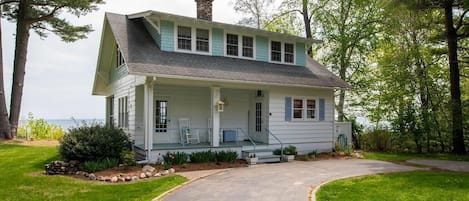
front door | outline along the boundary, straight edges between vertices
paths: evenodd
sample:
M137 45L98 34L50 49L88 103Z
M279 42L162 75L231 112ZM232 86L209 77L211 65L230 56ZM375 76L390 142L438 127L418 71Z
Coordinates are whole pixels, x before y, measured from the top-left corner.
M166 143L170 143L170 139L168 137L168 122L169 124L168 117L168 100L158 99L155 103L155 134L154 138L157 143L165 142Z
M266 115L265 117L266 112L265 105L263 101L259 99L254 101L253 109L252 122L251 136L255 141L260 142L266 142L265 134L266 124Z

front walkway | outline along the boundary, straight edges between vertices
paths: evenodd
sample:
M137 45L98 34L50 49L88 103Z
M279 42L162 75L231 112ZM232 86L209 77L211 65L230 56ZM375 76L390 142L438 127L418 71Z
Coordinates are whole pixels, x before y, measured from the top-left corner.
M316 186L324 182L340 178L380 173L388 172L409 171L416 170L416 167L403 166L388 162L368 160L350 159L352 160L333 160L309 162L301 162L297 161L290 163L266 164L252 166L248 168L242 168L221 172L201 179L193 182L167 195L164 200L169 201L191 200L196 201L252 200L259 201L266 200L270 201L275 200L293 200L297 201L308 200L309 192Z
M443 170L446 170L458 172L469 172L469 162L459 161L436 160L427 160L420 159L416 160L409 160L406 162L410 163L420 165L428 166Z

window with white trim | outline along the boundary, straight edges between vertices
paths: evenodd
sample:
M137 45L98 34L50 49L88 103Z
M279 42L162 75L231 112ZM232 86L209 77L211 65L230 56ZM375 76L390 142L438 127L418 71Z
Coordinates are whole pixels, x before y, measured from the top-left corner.
M128 96L126 96L118 99L118 127L123 128L128 128Z
M284 62L287 63L294 63L294 45L290 43L285 43L284 46Z
M253 58L254 56L254 38L252 37L246 36L242 36L242 56L245 57Z
M117 68L124 64L125 63L124 58L121 51L119 47L117 47L116 50L116 68Z
M316 111L317 113L317 104L316 99L310 98L293 98L292 104L292 109L293 119L296 120L315 120L317 116Z
M177 43L178 49L185 50L192 50L192 34L191 27L179 26L177 28Z
M281 42L273 41L271 41L271 61L282 62L282 53Z
M232 34L227 34L226 37L226 54L230 56L236 56L240 55L238 53L239 44L238 35Z
M196 51L205 52L209 52L209 30L205 29L201 29L197 28L196 31Z

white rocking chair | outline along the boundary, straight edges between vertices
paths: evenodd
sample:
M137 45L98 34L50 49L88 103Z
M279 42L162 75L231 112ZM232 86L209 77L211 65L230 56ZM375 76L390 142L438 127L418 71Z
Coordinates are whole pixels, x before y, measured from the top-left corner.
M179 119L179 125L180 135L185 137L186 142L184 143L191 144L196 144L200 143L199 130L195 129L191 129L190 122L191 121L187 118L183 118Z

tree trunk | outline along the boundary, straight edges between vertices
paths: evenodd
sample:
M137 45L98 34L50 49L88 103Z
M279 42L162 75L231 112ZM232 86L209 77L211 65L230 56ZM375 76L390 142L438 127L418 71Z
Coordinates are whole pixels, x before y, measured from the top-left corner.
M459 70L457 50L458 46L457 35L453 20L453 0L448 0L444 2L445 17L446 35L448 46L448 57L450 72L451 105L452 117L452 130L453 148L453 152L459 154L465 154L466 152L464 143L464 139L462 121L461 93L460 90L460 74Z
M13 75L12 90L10 112L10 119L11 133L13 137L16 137L17 135L18 122L20 113L23 90L25 73L25 67L27 56L27 51L29 39L29 34L30 24L27 20L30 12L30 4L29 0L21 0L19 4L16 35L16 43L14 61L14 70Z
M309 17L308 6L308 0L302 0L302 11L303 17L305 28L306 38L312 38L311 27L311 21Z
M0 21L0 139L11 139L10 126L8 117L8 113L6 105L5 88L4 84L3 65L3 54L2 49L3 51L2 37L1 18ZM2 14L2 8L0 5L0 17Z

